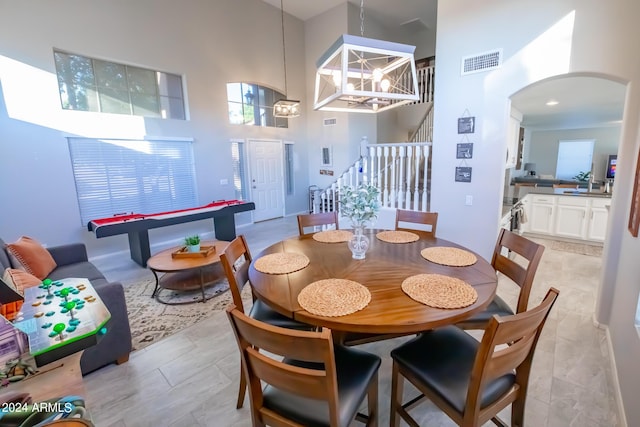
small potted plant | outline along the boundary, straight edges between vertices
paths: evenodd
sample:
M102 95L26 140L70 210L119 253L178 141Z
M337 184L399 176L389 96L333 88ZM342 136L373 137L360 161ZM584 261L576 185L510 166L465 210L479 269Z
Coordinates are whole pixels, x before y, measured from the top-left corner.
M200 237L197 235L193 235L191 236L187 236L184 241L186 246L187 252L195 253L200 251Z

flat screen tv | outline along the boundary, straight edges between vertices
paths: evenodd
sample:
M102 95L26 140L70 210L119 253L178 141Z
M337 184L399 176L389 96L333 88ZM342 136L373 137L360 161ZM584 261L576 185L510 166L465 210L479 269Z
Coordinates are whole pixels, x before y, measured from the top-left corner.
M606 173L606 178L609 179L614 179L615 177L617 159L617 155L609 155L608 158Z

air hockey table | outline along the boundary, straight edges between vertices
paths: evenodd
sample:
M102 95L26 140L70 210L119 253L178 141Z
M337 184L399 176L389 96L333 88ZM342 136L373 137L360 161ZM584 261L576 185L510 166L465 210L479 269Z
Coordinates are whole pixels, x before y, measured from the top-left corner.
M91 220L88 224L88 230L95 233L96 238L100 238L127 233L128 237L131 259L145 268L147 261L151 256L148 230L151 229L210 218L213 220L215 235L217 240L231 241L236 237L235 218L236 213L254 210L256 205L252 202L246 202L238 200L224 200L213 202L205 206L151 214L121 214L106 218Z

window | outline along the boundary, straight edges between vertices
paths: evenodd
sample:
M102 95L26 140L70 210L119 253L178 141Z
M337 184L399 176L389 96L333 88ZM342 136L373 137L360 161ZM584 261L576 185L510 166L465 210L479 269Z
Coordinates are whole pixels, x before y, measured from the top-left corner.
M284 95L272 89L255 84L245 83L227 83L227 90L229 118L231 124L240 124L267 127L277 127L288 128L288 119L284 118L277 118L273 116L273 104L277 101L286 97Z
M284 155L285 153L285 175L286 195L294 195L294 181L295 183L294 174L294 144L285 142L284 146L285 150Z
M124 213L155 213L193 207L198 205L196 190L194 163L191 140L125 140L78 138L71 137L69 143L71 159L82 223L86 224L91 220Z
M588 172L592 170L592 159L595 140L561 140L559 143L556 172L556 179L573 180L580 172Z
M122 114L169 119L185 119L185 109L181 76L87 57L54 50L54 55L60 96L63 109Z
M246 157L245 144L243 140L233 140L231 145L233 168L233 180L235 191L235 198L239 200L249 200L248 183L246 172Z

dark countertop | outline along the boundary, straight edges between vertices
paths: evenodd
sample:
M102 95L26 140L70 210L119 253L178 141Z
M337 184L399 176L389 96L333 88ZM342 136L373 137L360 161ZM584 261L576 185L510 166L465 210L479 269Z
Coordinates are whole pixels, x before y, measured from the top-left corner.
M612 198L611 192L607 193L604 193L598 190L588 192L587 189L581 188L580 189L564 188L540 187L521 187L519 193L519 199L523 198L525 195L530 194L555 195L567 196L584 197Z

